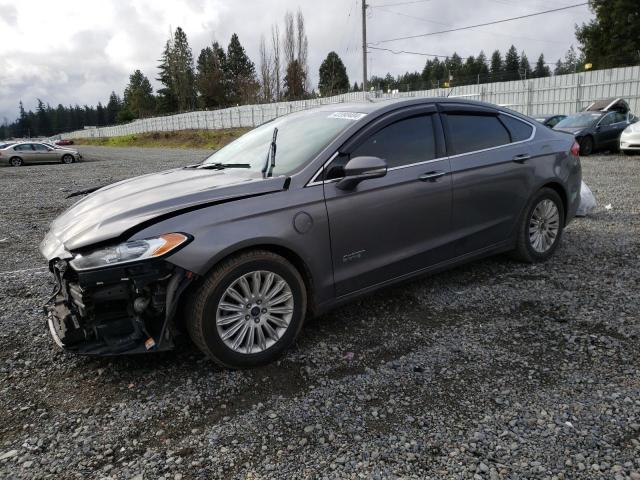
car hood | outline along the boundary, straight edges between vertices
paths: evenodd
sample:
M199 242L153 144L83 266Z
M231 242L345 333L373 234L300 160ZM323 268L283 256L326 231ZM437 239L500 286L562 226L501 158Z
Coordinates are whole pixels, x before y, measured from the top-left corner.
M263 179L261 175L244 170L217 170L190 168L180 168L132 178L103 187L73 205L53 221L45 238L40 245L40 251L48 259L69 257L69 251L116 238L144 222L183 210L279 191L284 188L286 177L279 177Z

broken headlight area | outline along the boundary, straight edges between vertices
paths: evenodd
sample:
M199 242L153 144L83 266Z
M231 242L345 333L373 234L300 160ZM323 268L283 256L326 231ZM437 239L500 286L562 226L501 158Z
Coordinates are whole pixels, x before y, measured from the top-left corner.
M88 271L75 270L65 259L53 262L51 270L56 278L56 288L52 297L45 307L49 329L56 343L67 350L82 354L105 355L124 354L173 349L173 337L175 330L172 322L180 296L192 280L192 273L175 266L161 259Z

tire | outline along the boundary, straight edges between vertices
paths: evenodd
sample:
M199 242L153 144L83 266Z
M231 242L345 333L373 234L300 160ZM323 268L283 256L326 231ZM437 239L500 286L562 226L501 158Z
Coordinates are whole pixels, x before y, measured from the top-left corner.
M72 154L66 154L62 156L61 162L64 164L70 164L74 163L75 160Z
M263 365L274 361L293 343L303 326L307 303L305 283L296 268L280 255L264 250L253 250L230 258L218 264L189 297L185 312L187 331L199 349L218 364L227 368L248 368ZM286 284L280 290L276 290L281 279ZM252 299L248 297L258 290L258 294ZM243 278L248 282L243 288ZM269 300L278 302L270 305ZM263 287L265 294L259 294ZM269 285L268 277L273 280ZM234 292L229 295L232 286ZM256 289L256 282L261 288ZM255 276L257 271L259 281Z
M593 153L594 143L593 139L591 136L587 136L578 140L579 146L580 146L580 150L579 154L582 156L588 156Z
M11 157L9 161L10 165L14 167L19 167L25 164L22 158L18 157Z
M516 247L511 255L518 260L529 263L544 262L551 257L560 243L563 231L565 215L563 203L557 192L549 188L542 188L531 197L518 224ZM540 218L540 214L545 212L546 207L552 206L556 209L557 216L553 216L553 209L549 209L549 217L541 224L535 218ZM541 230L549 234L540 233L536 236L536 232ZM548 239L553 240L549 245L545 245ZM540 242L536 244L536 239L540 239ZM554 225L556 229L552 236Z

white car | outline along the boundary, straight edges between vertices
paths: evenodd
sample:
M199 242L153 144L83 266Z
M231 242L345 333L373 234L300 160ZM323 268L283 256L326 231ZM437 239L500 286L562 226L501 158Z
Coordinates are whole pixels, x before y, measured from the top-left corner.
M623 153L627 153L640 152L640 122L636 122L628 126L622 133L620 139L620 149Z

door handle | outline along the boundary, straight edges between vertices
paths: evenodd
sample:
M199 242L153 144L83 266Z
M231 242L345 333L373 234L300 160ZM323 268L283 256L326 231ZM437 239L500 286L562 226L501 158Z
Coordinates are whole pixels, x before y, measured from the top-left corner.
M528 154L520 154L513 157L512 160L513 161L517 163L523 163L530 159L532 157Z
M421 175L418 177L420 181L424 181L422 182L428 181L432 182L441 177L445 175L446 175L447 172L437 171L432 171Z

